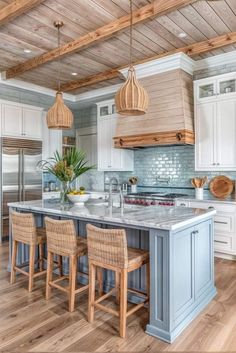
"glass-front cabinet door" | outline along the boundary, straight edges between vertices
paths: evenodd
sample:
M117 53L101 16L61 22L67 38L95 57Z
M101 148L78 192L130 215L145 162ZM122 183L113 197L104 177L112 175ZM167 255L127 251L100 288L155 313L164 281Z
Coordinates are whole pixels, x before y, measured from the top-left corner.
M216 84L215 82L211 82L211 83L200 84L198 87L198 99L202 99L214 97L216 96Z
M106 116L110 115L109 106L110 105L104 105L106 106L101 106L99 109L100 117Z
M236 78L232 77L233 78L225 79L219 79L218 82L218 94L224 98L229 97L227 96L235 95L236 91Z

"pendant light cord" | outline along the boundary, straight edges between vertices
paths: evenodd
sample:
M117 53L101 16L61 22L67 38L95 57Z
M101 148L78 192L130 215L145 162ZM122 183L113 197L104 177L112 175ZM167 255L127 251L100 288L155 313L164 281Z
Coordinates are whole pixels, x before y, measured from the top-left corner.
M130 69L132 68L132 64L133 50L133 11L132 0L130 0Z
M58 33L58 40L59 56L58 71L58 90L60 93L61 87L61 83L60 79L61 73L61 63L60 48L60 26L57 27Z

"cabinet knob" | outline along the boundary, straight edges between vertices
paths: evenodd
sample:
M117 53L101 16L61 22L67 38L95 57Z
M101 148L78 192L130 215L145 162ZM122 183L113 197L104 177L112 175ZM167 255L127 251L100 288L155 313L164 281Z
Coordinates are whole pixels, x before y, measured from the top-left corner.
M212 163L212 165L216 165L216 163Z
M220 163L217 163L217 165L220 165Z
M178 141L181 141L183 136L182 133L176 133L176 137Z

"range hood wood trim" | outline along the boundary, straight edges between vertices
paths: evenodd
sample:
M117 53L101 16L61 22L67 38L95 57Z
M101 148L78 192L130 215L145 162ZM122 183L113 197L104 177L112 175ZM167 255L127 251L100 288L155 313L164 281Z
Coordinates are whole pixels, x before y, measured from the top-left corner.
M114 147L117 148L130 149L134 148L149 147L155 146L174 145L194 145L195 140L194 137L194 132L189 130L184 129L182 130L172 131L143 134L134 135L126 136L117 136L113 138L114 142Z

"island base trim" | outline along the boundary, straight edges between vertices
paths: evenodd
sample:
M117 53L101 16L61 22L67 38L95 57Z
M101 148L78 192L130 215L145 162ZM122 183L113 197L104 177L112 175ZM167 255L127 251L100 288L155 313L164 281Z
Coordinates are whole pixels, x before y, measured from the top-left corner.
M168 343L173 343L174 341L184 330L205 308L213 299L216 296L217 292L215 287L213 287L206 296L204 300L197 306L194 309L174 330L170 332L171 331L164 330L157 327L155 325L149 324L146 326L146 330L145 332L151 336L152 336Z

